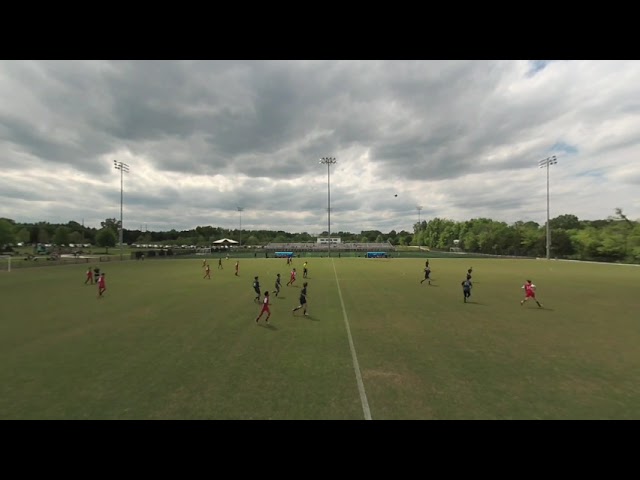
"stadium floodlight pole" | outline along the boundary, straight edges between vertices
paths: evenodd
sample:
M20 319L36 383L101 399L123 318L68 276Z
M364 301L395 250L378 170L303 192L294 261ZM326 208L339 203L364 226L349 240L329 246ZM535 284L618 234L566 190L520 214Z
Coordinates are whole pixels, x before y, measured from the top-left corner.
M547 181L547 212L546 235L546 257L548 261L550 258L550 250L551 242L550 225L549 196L549 166L557 163L557 159L555 155L554 155L539 161L539 168L546 167Z
M416 206L416 208L418 212L418 229L420 226L421 219L420 217L420 213L423 208L423 206Z
M321 164L326 164L328 169L328 205L327 209L328 215L328 255L330 258L331 247L330 224L330 208L331 210L330 203L330 166L338 161L333 157L322 157L319 162Z
M123 260L123 173L129 173L129 165L123 162L114 160L114 169L120 170L121 178L121 187L120 218L119 239L120 247L120 259Z
M242 211L245 209L242 207L238 206L237 209L239 213L240 217L240 235L239 244L239 248L241 247L242 239L242 225L241 221L242 215L241 217Z

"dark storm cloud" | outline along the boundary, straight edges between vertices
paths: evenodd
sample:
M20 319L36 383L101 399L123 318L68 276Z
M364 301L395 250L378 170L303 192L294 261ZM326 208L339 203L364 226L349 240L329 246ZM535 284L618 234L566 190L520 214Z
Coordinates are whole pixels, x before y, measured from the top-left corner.
M212 218L235 223L238 204L246 208L246 221L285 225L298 230L318 230L326 220L326 168L317 162L321 156L338 156L339 163L332 171L332 218L340 225L415 223L415 204L425 205L423 215L465 215L469 211L513 215L534 210L522 199L539 191L536 161L554 153L562 157L563 185L567 192L593 184L576 174L597 164L606 172L599 182L618 181L619 189L610 184L598 187L626 198L639 173L632 163L638 142L639 70L634 62L388 61L0 61L0 162L10 179L3 198L41 199L49 201L47 215L79 214L119 207L119 177L112 167L114 158L131 164L131 174L125 178L125 210L132 219L185 227ZM13 203L2 212L27 214L25 208ZM87 206L64 203L85 193ZM508 177L513 185L495 182Z
M51 200L51 197L49 193L41 190L27 187L0 178L0 198L5 202L9 200L31 202L33 201L38 202Z

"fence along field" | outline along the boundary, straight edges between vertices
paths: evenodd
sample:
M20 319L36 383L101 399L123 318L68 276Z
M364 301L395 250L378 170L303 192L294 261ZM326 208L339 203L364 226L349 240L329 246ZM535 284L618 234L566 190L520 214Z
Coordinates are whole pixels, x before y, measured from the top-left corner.
M299 287L284 287L290 270L284 259L240 258L238 278L234 274L235 257L229 258L221 271L211 258L211 280L203 279L202 258L182 260L109 262L99 265L106 274L107 293L98 301L95 285L84 285L86 263L56 268L17 269L0 274L0 419L365 419L344 317L346 312L371 419L640 419L639 324L640 301L631 293L640 273L636 267L527 260L431 259L433 286L422 285L424 259L309 258L309 319L290 312L298 303ZM270 327L254 324L260 306L253 301L252 279L258 274L262 288L272 291L276 272L283 276L282 298L272 298ZM522 284L529 276L535 282L543 309L527 303L521 308ZM460 283L470 265L473 269L472 303L464 304ZM294 259L300 285L303 259Z

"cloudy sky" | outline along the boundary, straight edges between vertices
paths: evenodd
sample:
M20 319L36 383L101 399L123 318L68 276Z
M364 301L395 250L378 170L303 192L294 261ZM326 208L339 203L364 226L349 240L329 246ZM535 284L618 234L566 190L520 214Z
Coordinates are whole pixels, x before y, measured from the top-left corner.
M0 61L0 216L23 222L65 223L74 220L96 228L104 218L120 216L120 172L114 169L114 159L129 164L130 172L124 176L124 228L146 227L150 230L189 229L201 225L263 229L319 233L327 228L327 166L318 163L321 156L338 159L331 169L331 231L410 230L417 220L436 216L459 220L485 216L510 223L520 220L546 221L546 170L538 168L538 161L556 154L559 163L550 168L551 217L572 213L583 219L607 218L619 206L632 220L640 217L640 61L365 61Z

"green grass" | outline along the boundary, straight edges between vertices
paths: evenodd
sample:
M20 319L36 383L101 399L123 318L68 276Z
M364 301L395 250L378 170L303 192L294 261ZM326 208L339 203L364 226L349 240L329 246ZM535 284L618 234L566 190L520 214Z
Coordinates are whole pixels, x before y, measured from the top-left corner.
M338 280L372 419L640 419L640 298L633 292L640 279L639 267L525 260L432 259L433 286L421 285L423 259L309 258L309 317L293 316L290 310L298 304L299 288L283 286L282 298L272 298L270 326L254 324L260 306L253 302L252 277L259 274L263 289L272 290L276 272L288 281L286 260L257 258L240 260L240 277L233 276L233 259L223 261L225 270L217 270L217 260L211 260L212 280L204 280L200 259L115 262L99 265L108 273L106 298L96 299L96 287L83 285L86 265L0 271L0 419L364 419L338 286ZM524 279L533 279L544 310L531 303L520 307ZM474 267L473 303L463 304L460 284L469 265ZM302 285L302 260L297 258L298 284Z

